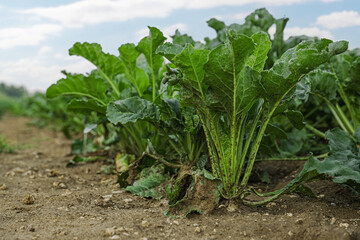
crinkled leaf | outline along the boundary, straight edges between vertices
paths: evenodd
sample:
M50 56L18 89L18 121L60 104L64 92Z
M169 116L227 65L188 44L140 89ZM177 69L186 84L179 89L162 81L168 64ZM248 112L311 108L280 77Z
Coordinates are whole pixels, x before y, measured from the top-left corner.
M264 8L259 8L261 9L257 9L249 15L247 16L245 20L246 22L245 24L257 26L258 27L263 31L267 32L268 30L273 24L275 20L271 14Z
M360 153L354 141L348 133L338 128L336 128L327 132L326 133L326 137L329 141L330 152L328 157L323 161L314 160L313 164L312 166L321 174L326 174L332 177L334 182L340 183L348 185L354 189L358 192L360 192Z
M182 34L178 31L180 30L176 30L175 34L172 36L171 37L173 40L173 44L175 44L179 45L183 47L187 44L195 45L195 42L192 37L186 34Z
M135 183L131 186L127 186L124 190L129 191L132 193L145 198L161 198L161 196L157 190L155 188L157 187L165 181L167 177L162 174L158 173L155 173L140 179L134 182Z
M180 54L183 49L183 46L176 44L174 44L167 42L162 45L161 45L157 48L156 53L161 55L165 57L171 61L176 55Z
M117 123L125 124L129 122L135 122L139 120L149 120L158 121L160 118L160 112L157 106L149 101L142 99L138 97L133 97L122 100L115 101L108 104L107 113L107 117L110 122L114 124L119 124Z
M262 72L262 85L264 89L264 97L270 102L275 102L283 98L283 96L299 82L303 76L323 63L327 61L334 55L342 52L347 49L348 43L344 41L333 42L327 39L322 39L316 42L308 41L300 43L297 47L287 50L273 66L271 69Z
M331 101L335 100L337 92L338 82L337 84L336 76L332 73L320 70L315 70L306 75L306 76L303 81L308 84L310 88L310 92L320 95L325 98Z

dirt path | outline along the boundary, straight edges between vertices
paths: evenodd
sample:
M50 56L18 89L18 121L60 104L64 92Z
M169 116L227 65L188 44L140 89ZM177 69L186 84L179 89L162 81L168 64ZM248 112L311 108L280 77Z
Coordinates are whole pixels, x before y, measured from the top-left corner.
M115 183L115 176L95 173L103 166L101 162L66 168L71 141L64 138L61 133L57 133L47 129L39 129L25 125L28 119L5 116L0 121L0 134L5 135L8 140L18 144L21 148L14 154L0 154L0 239L149 239L300 239L360 239L360 200L348 190L328 182L319 182L311 185L320 198L302 198L295 194L285 196L274 202L262 207L247 207L237 203L224 202L210 215L195 215L188 218L178 217L166 217L167 205L166 200L146 200L122 191Z

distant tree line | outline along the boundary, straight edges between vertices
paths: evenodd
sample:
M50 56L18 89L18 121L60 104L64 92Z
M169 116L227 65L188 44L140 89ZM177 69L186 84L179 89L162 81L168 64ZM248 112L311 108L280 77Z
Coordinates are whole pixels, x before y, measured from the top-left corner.
M8 85L4 83L0 83L0 93L2 93L7 96L15 98L19 98L27 95L27 91L26 90L23 86L19 87L11 85Z

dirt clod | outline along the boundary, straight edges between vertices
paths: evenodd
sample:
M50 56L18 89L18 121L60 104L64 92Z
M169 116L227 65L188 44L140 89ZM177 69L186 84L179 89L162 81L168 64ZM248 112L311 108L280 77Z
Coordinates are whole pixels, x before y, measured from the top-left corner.
M0 190L7 190L7 186L4 184L0 184Z
M23 204L27 205L31 205L34 204L35 200L35 197L33 195L29 194L27 194L23 200Z

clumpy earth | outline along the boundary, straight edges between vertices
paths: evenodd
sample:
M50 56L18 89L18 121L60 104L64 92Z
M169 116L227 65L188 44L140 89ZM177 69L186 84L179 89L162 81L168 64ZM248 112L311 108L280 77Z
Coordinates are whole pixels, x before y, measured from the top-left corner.
M28 119L5 116L0 120L0 135L4 135L7 141L17 145L15 153L0 153L0 239L149 239L272 239L360 239L360 199L348 189L327 181L319 181L308 185L317 194L318 198L302 197L296 194L285 195L275 201L264 206L256 207L245 206L238 202L221 201L214 211L202 215L192 214L185 218L181 216L164 216L169 207L166 199L154 200L140 198L122 190L116 183L116 176L96 173L107 163L103 161L78 165L72 168L66 167L66 163L72 158L69 156L71 140L66 139L61 133L46 129L40 129L27 125ZM270 175L272 184L253 183L256 187L266 191L285 185L300 171L303 163L299 162L263 162L257 165L257 169L266 170Z

